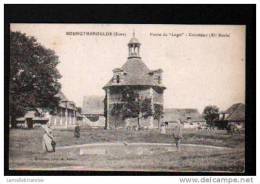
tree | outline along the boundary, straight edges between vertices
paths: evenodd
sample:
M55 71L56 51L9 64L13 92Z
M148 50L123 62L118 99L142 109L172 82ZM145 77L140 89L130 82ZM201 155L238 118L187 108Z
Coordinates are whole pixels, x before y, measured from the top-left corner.
M142 98L139 94L139 93L132 89L128 87L126 87L122 92L122 100L124 103L122 110L123 112L123 118L137 118L138 124L138 129L140 129L140 119L144 117L145 118L146 118L152 114L151 99L149 98Z
M111 110L111 115L115 117L115 128L116 128L119 122L122 118L122 114L124 110L123 109L123 104L117 103L115 104L113 104L113 106Z
M218 119L219 115L219 108L217 106L213 105L209 105L205 107L203 111L204 118L206 119L207 124L211 126L213 125L213 121Z
M77 113L78 111L81 115L82 111L82 108L81 107L77 107Z
M146 118L153 115L152 112L153 114L152 109L152 103L151 98L149 98L145 97L144 99L140 98L139 97L139 102L141 106L140 105L141 117L142 117Z
M37 41L34 37L30 37L20 32L10 32L10 65L9 88L9 114L11 118L12 126L15 126L15 121L18 116L23 116L27 110L32 110L38 108L44 108L52 111L58 106L59 98L55 96L59 91L61 86L58 80L61 76L58 71L56 67L59 62L58 59L54 51L46 48L39 43Z
M161 117L163 114L163 106L158 104L154 104L154 119L158 120L158 128L160 128L160 123Z

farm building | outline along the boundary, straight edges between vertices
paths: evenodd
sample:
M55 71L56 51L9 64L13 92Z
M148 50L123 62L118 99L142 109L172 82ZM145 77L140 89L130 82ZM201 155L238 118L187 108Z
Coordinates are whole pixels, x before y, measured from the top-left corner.
M44 124L48 123L49 124L54 128L68 128L69 126L73 126L76 124L77 120L77 108L74 102L68 100L66 96L61 92L59 92L56 96L60 98L60 100L59 104L56 108L52 114L47 110L41 108L37 108L33 110L27 112L24 117L21 117L16 119L18 124L24 124L24 126L29 128L33 128L34 125L39 124Z
M64 127L66 128L70 126L74 126L76 124L77 120L77 108L74 102L73 101L69 101L65 95L61 92L60 91L57 95L60 99L59 105L55 110L54 114L50 116L50 120L49 124L55 127Z
M215 125L223 128L227 126L227 124L232 122L240 126L241 128L245 126L245 104L241 103L238 103L234 104L225 111L220 113L219 116L219 120L217 121L215 121Z
M244 123L245 119L245 104L239 103L235 104L234 104L225 111L224 118L225 119L229 121Z
M105 127L104 107L104 97L102 96L85 96L83 99L82 114L84 117L83 122L88 125L92 127Z
M167 124L169 128L174 127L177 122L177 120L182 120L180 121L184 122L184 128L197 128L206 124L206 122L202 115L201 115L197 109L183 108L185 109L175 108L168 108L164 110L163 121L166 125L167 127Z
M47 123L49 120L49 118L42 113L42 109L38 108L35 110L27 111L23 117L20 117L16 119L17 127L32 128L37 124L47 124Z
M162 110L163 108L163 93L166 88L165 87L162 82L162 69L150 70L145 64L142 60L140 54L140 48L141 44L134 35L130 40L128 44L128 57L126 63L122 67L113 69L113 77L109 81L103 88L105 91L106 96L105 99L105 105L104 110L106 118L106 128L124 128L128 126L128 122L136 122L136 118L134 119L128 118L126 119L122 118L121 114L117 115L113 115L112 109L119 104L125 103L123 100L123 90L129 89L133 91L138 94L138 99L149 99L151 104L151 110L153 114L155 110L159 105ZM154 121L154 117L151 115L147 117L140 119L140 127L157 128L158 126L158 121Z

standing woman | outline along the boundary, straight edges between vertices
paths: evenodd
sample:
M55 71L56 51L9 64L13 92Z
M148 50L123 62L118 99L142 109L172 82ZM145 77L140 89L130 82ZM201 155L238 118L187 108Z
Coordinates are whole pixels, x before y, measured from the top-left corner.
M161 127L160 132L162 134L166 134L166 126L164 122L162 125L161 123Z
M180 149L180 144L182 137L183 139L182 131L182 127L183 129L181 122L179 118L177 121L177 124L174 129L173 135L175 139L177 151L178 150Z
M43 136L42 147L43 145L43 150L46 152L55 152L55 148L56 144L54 140L54 136L53 135L52 130L48 124L47 126L43 126L43 128L45 132Z

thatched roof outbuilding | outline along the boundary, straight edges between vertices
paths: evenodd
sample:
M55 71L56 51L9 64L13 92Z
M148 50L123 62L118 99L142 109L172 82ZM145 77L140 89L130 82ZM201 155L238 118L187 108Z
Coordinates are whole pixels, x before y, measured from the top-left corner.
M227 116L226 115L225 120L232 121L245 121L245 104L241 103L237 103L235 104L234 104L225 111L225 113Z

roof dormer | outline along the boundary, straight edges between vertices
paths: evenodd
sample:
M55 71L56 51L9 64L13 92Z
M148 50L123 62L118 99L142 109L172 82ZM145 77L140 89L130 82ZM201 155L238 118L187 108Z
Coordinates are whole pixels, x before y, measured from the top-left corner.
M162 69L156 69L158 70L153 70L148 73L152 76L155 83L160 84L162 83L162 71L163 73Z
M115 68L113 71L113 76L112 81L114 84L118 84L122 83L122 82L124 79L124 77L126 74L123 69L119 68Z

